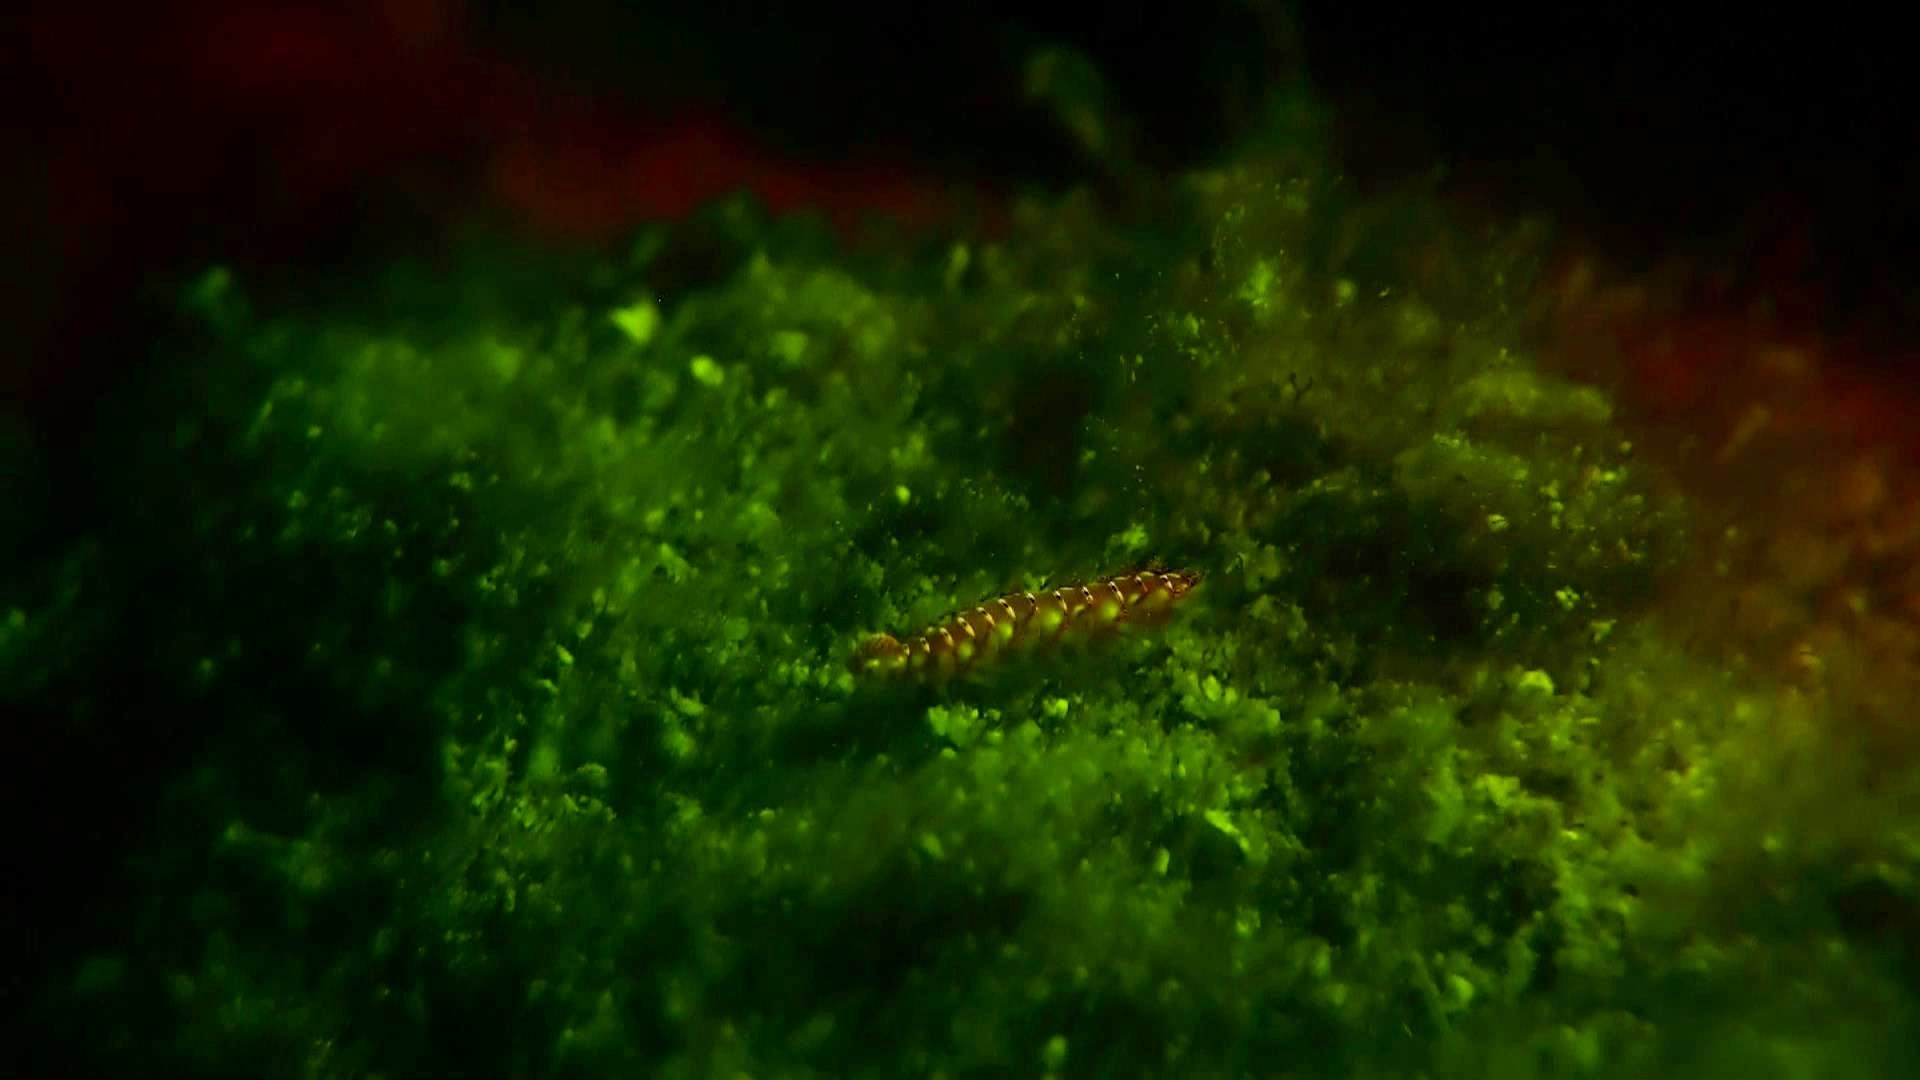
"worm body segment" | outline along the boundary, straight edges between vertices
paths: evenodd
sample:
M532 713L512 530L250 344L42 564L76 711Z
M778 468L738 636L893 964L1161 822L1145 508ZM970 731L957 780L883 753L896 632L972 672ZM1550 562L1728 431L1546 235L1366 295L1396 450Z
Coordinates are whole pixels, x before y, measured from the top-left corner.
M1082 584L1070 584L1037 593L1025 591L1000 596L949 616L904 639L883 632L866 638L854 651L848 662L854 674L865 677L905 676L940 680L963 674L1004 653L1034 646L1162 622L1197 588L1201 575L1192 571L1123 573Z

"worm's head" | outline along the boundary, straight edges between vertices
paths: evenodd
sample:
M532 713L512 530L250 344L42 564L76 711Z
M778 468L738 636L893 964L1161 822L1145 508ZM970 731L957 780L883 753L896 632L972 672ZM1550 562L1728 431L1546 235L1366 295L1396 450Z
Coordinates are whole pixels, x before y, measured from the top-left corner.
M849 668L857 677L868 677L890 675L905 669L907 659L907 649L892 635L881 633L865 638L849 657Z

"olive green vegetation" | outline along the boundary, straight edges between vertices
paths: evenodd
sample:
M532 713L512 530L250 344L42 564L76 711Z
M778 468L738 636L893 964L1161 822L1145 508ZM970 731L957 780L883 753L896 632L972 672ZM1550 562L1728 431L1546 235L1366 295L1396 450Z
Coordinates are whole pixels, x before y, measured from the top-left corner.
M1844 917L1847 904L1912 905L1920 853L1909 778L1858 788L1848 744L1810 701L1691 659L1647 614L1689 550L1687 516L1616 428L1607 397L1539 370L1516 302L1534 274L1522 235L1469 236L1417 203L1365 203L1299 154L1263 156L1185 180L1151 227L1115 224L1077 197L1022 205L1005 236L914 256L845 256L807 225L767 223L739 203L637 241L631 257L550 275L498 255L392 271L357 309L271 307L221 269L190 290L183 362L129 452L128 487L162 525L77 546L58 583L0 619L0 670L16 689L112 606L160 605L153 654L193 742L132 858L126 925L71 965L43 1005L113 1068L306 1077L477 1075L714 1078L1059 1076L1838 1077L1916 1075L1912 944ZM855 685L844 658L863 632L906 629L988 595L1162 562L1206 573L1200 593L1165 631L1034 660L943 689ZM101 577L161 591L107 598Z

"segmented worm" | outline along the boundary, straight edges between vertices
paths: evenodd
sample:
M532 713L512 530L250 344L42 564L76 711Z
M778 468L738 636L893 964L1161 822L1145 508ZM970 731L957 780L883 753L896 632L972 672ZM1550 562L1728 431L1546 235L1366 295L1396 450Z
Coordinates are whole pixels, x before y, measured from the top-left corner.
M945 618L904 640L883 632L866 638L853 652L848 664L855 675L872 677L903 676L942 679L960 675L1006 652L1037 644L1161 622L1199 586L1200 574L1192 571L1122 573L1089 583L1064 585L1038 594L1022 591L1001 596Z

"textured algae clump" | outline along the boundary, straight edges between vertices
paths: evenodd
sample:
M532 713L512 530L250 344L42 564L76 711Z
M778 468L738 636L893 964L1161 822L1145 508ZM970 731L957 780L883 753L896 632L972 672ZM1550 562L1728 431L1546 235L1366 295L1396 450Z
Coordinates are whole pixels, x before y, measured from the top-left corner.
M1524 236L1466 239L1436 217L1370 214L1313 167L1256 161L1189 179L1162 228L1114 227L1083 200L1022 207L1007 239L888 259L832 257L814 238L735 216L724 271L660 300L675 241L507 308L437 299L440 321L275 311L211 276L188 305L225 367L148 482L193 509L131 560L168 568L185 603L155 685L195 702L205 753L165 783L166 825L138 863L147 898L125 937L79 963L49 1006L59 1016L116 1015L104 1062L273 1075L956 1076L1008 1070L1058 1076L1884 1076L1912 1069L1920 838L1910 769L1858 786L1844 722L1822 702L1692 661L1651 613L1688 545L1687 514L1634 455L1603 396L1538 370L1515 302L1530 272ZM1155 557L1208 575L1194 609L1159 636L949 689L856 685L843 658L866 631L921 624L1009 588L1113 572ZM0 667L17 689L76 616L72 585L15 601L0 622ZM101 539L69 565L115 559Z

